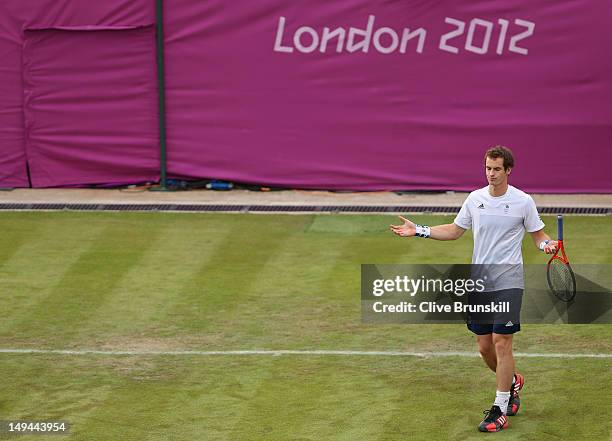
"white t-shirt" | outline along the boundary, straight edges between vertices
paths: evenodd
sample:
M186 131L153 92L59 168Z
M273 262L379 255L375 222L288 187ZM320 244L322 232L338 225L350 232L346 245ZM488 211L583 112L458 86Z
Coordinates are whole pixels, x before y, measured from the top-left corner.
M487 264L487 291L514 288L524 288L521 246L525 231L534 232L543 229L545 225L540 218L534 201L528 194L512 186L508 186L507 192L503 196L494 197L490 195L488 185L469 194L454 221L460 228L473 230L474 246L472 264Z

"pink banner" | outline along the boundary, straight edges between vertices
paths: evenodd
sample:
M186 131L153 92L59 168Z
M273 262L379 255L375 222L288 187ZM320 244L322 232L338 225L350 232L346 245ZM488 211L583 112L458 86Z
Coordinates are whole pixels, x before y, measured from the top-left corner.
M0 53L4 55L0 78L0 187L42 187L121 183L159 179L159 161L154 19L154 5L144 1L117 0L95 3L70 0L56 1L13 0L0 3Z
M23 53L24 107L26 136L25 145L33 187L43 187L89 183L126 183L137 177L143 180L156 180L158 175L159 156L156 148L158 133L156 78L151 67L154 63L153 47L154 35L152 26L134 29L76 30L43 29L26 31ZM79 53L77 70L73 72L75 53Z
M213 178L286 187L360 190L468 190L484 185L482 154L487 147L499 143L513 148L517 159L512 184L530 192L612 192L606 164L612 157L608 144L612 136L612 62L610 51L612 11L604 2L587 1L540 3L500 0L452 2L390 1L211 1L177 0L165 3L166 67L169 174L179 178ZM39 139L36 150L47 152L31 158L22 123L21 51L29 29L68 26L142 26L151 23L152 5L137 10L126 1L112 0L92 11L76 6L84 2L66 1L43 12L41 2L11 0L0 6L0 51L10 65L0 71L0 149L0 185L24 186L26 157L35 186L141 181L156 177L157 143L150 119L144 109L150 88L140 83L130 94L122 73L109 82L107 91L116 88L128 99L126 116L140 111L140 129L108 109L67 115L76 129L61 140ZM118 72L141 75L149 81L154 73L153 46L129 44L126 32L126 44L98 42L104 57L125 60ZM68 119L58 124L52 111L76 100L60 85L62 92L36 122L52 132L57 124L69 130ZM92 72L80 64L80 57L88 51L85 40L71 40L72 76L84 78ZM56 86L41 78L41 96ZM103 102L104 88L87 91ZM109 67L102 62L98 76L107 76ZM151 73L136 70L135 64L152 69ZM93 144L85 143L91 133L98 136ZM125 156L118 159L117 145Z

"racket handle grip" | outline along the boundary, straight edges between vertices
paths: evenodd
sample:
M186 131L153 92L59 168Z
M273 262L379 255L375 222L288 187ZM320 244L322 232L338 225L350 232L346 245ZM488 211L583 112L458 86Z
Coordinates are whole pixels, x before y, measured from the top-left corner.
M562 241L563 239L563 217L562 215L558 215L557 218L557 232L558 240Z

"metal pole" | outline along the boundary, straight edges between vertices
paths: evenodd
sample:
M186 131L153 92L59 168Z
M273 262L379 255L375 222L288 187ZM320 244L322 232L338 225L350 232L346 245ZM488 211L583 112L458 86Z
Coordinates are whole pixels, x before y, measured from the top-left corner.
M159 125L160 147L160 190L167 190L167 149L166 136L165 113L165 90L164 51L163 16L163 0L156 0L156 27L157 67L158 85L159 107Z

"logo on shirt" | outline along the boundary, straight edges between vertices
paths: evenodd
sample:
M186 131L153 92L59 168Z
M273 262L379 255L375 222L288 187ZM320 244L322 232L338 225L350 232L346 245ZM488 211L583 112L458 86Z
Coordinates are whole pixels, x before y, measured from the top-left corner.
M508 214L509 210L509 208L510 208L508 204L506 204L504 208L504 214Z
M476 208L480 209L484 209L485 208L483 203L482 203Z

